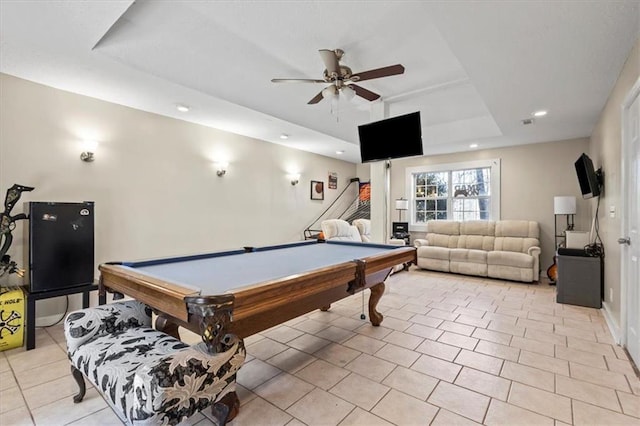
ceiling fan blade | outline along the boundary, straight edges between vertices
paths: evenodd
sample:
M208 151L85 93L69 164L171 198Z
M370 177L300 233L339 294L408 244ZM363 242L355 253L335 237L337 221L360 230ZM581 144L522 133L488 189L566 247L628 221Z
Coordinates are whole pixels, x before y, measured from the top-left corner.
M349 84L348 86L354 89L356 94L357 95L370 101L373 101L379 98L381 96L364 88L360 86L353 84Z
M321 90L314 98L313 98L307 103L310 104L316 104L320 102L323 98L323 94Z
M338 59L334 50L322 49L319 52L324 63L328 74L330 75L334 73L340 76L340 71Z
M403 74L405 70L404 66L400 64L389 66L371 70L358 73L354 73L351 78L354 81L363 81L378 78L401 74Z
M272 81L270 82L277 83L327 83L323 80L313 79L283 79L275 78L270 80Z

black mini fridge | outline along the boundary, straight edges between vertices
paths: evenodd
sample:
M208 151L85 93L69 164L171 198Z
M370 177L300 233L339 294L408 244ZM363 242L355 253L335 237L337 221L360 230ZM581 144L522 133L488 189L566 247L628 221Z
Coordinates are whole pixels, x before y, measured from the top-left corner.
M64 202L25 202L25 210L29 217L28 226L25 226L28 255L28 265L29 291L35 293L62 289L90 284L94 283L94 203L89 201L76 203Z
M556 299L557 303L569 304L587 307L598 308L602 308L602 297L604 288L603 259L599 256L592 256L583 249L576 249L558 248L558 273L556 287L557 294Z

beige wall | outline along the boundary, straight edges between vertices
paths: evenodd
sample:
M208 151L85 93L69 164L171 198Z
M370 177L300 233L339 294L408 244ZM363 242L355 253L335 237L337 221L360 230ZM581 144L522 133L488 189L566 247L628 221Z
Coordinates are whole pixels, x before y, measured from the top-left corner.
M2 196L10 185L17 183L36 187L32 193L25 193L12 213L23 212L22 201L96 201L96 265L102 262L178 255L300 240L305 227L323 211L355 175L357 167L353 164L117 105L51 88L0 73L0 189ZM100 141L94 163L80 162L81 142L87 135ZM38 302L38 317L61 313L65 310L62 299ZM23 266L23 225L19 221L10 255ZM325 201L310 201L310 180L325 181ZM230 162L225 177L218 177L212 161L223 152ZM338 172L339 183L337 191L326 188L328 172ZM292 186L286 175L291 167L301 172L300 184ZM78 296L73 300L76 308Z
M590 222L590 212L588 202L582 199L575 170L574 163L580 154L588 150L588 138L535 144L506 148L472 151L446 155L430 156L399 160L392 160L391 175L391 200L403 197L408 198L410 194L405 187L405 168L423 165L443 164L467 161L501 158L501 219L520 219L537 221L540 226L541 254L540 265L542 272L541 276L546 277L546 269L552 264L555 248L553 235L554 229L553 197L557 195L574 195L577 199L576 230L589 230ZM390 215L392 220L397 220L397 212L392 208ZM412 233L412 238L418 238L424 234ZM558 219L558 225L565 223Z
M618 328L621 323L621 302L620 297L621 283L620 268L621 264L620 249L617 240L621 235L621 188L621 144L622 140L621 129L621 110L624 99L640 76L640 40L638 40L629 55L625 64L604 108L597 124L591 136L589 154L593 161L595 168L602 167L605 175L605 191L601 197L598 217L600 225L600 234L605 250L605 308L615 323L613 327ZM617 213L614 219L609 216L609 206L615 206ZM596 205L596 199L590 203L592 208L595 213Z

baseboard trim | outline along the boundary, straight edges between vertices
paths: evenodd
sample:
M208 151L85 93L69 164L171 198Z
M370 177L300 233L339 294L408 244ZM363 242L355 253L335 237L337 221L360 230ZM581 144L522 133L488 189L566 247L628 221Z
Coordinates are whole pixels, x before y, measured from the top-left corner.
M47 316L41 316L43 317L38 316L36 319L36 323L35 327L38 328L44 327L48 327L52 326L56 324L62 324L66 313L60 313L56 314Z
M602 310L605 321L612 335L614 342L618 345L622 345L621 339L621 335L620 328L614 318L608 303L606 301L602 303L603 308Z

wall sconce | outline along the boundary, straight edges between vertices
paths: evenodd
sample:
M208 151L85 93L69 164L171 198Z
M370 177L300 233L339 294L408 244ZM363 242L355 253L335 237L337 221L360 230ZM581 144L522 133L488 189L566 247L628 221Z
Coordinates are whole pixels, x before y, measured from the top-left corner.
M402 222L401 217L403 209L404 210L408 210L409 206L409 201L405 199L401 198L395 200L395 209L398 210L399 214L399 222Z
M216 162L214 164L216 168L216 173L218 177L221 177L225 175L226 174L226 170L228 166L228 163L224 162Z
M85 162L93 162L95 159L94 153L97 149L98 143L97 141L89 140L85 140L82 144L84 151L80 154L80 159Z
M294 186L298 184L299 182L300 174L296 173L291 173L293 174L289 174L290 181L292 186Z

